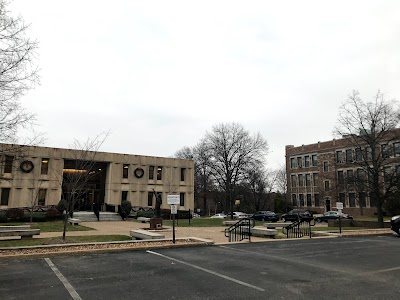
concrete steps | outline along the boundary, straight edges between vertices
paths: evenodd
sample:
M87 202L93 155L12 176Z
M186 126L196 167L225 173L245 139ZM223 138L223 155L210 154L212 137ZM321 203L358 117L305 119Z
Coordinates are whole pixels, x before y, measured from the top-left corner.
M74 212L73 214L73 218L79 219L82 221L98 221L96 216L93 212L89 212L83 211L85 212ZM121 216L117 213L109 212L100 212L100 218L99 216L100 221L120 221L122 220Z

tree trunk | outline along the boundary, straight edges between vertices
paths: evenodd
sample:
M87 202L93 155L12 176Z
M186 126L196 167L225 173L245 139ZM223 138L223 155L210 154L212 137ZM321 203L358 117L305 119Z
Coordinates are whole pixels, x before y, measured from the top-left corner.
M379 201L377 201L377 210L378 222L378 226L382 228L384 228L383 214L382 203Z

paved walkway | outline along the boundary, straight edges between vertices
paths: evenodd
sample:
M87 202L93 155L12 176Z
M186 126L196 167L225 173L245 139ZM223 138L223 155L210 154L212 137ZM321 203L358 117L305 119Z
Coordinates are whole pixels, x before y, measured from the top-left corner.
M97 235L125 235L130 236L130 229L149 228L149 224L130 220L128 221L111 221L89 222L82 222L81 225L95 229L92 231L71 231L67 232L67 236ZM213 240L217 244L221 244L228 243L228 239L224 234L224 229L227 227L221 226L219 227L176 227L175 234L176 238L195 237ZM57 237L63 234L60 232L44 232L34 238L38 238ZM166 238L172 238L172 227L167 227L166 229L159 231L164 234ZM268 238L251 237L252 242L271 240L273 240Z

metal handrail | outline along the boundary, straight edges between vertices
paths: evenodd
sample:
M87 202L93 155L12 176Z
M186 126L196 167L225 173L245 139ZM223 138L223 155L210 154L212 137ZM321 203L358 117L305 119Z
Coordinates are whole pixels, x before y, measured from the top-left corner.
M247 218L244 218L240 219L234 224L224 230L225 236L229 238L229 242L236 241L241 241L245 239L249 239L250 242L251 240L251 228L255 226L255 222L253 219Z
M305 236L309 236L310 238L312 237L311 226L315 226L315 221L314 219L310 220L300 220L302 219L295 221L287 226L282 228L282 232L288 237L286 238L301 238Z

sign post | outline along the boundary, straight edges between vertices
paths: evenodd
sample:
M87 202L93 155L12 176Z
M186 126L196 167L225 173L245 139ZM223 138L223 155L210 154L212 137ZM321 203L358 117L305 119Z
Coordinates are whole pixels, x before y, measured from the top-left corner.
M343 207L343 203L341 202L336 202L336 206L338 210L339 218L339 223L340 237L342 232L341 220L341 216Z
M170 206L171 210L171 214L173 218L172 220L173 222L173 244L175 244L175 216L177 213L177 207L180 203L180 195L167 195L167 202Z

